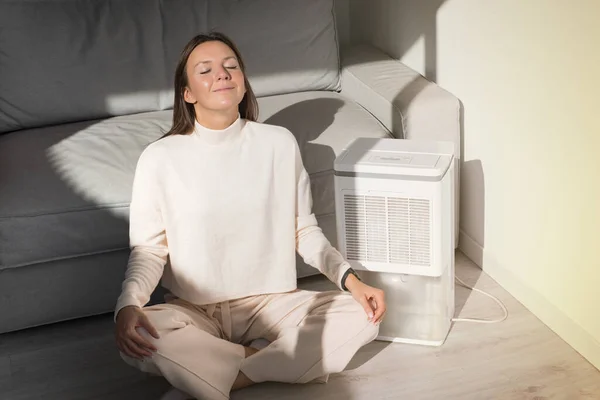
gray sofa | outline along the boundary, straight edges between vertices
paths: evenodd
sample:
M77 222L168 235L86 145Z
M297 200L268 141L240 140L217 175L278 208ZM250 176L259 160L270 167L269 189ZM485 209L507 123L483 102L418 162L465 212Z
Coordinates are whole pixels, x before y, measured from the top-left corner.
M214 29L228 33L238 44L245 59L251 83L259 99L260 121L287 127L296 135L313 188L314 211L326 236L336 245L332 164L335 157L355 137L434 138L453 141L460 152L459 102L454 96L374 48L359 46L340 49L333 0L178 0L62 1L46 0L10 1L0 0L0 333L91 315L113 312L128 259L128 204L135 165L143 147L160 136L169 128L173 101L172 80L176 60L185 43L197 33ZM317 272L298 260L299 278Z

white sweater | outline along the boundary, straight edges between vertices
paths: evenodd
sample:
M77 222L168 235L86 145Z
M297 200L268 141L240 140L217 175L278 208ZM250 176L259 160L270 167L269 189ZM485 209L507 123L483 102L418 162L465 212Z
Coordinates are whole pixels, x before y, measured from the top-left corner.
M176 296L198 305L216 303L252 295L290 291L296 289L296 250L303 259L341 287L341 277L350 266L324 236L313 213L309 177L303 165L297 141L290 131L281 127L253 122L239 118L225 130L210 130L197 123L193 134L170 136L150 144L140 156L135 172L130 209L130 245L132 250L115 312L128 305L143 307L162 278L162 284Z

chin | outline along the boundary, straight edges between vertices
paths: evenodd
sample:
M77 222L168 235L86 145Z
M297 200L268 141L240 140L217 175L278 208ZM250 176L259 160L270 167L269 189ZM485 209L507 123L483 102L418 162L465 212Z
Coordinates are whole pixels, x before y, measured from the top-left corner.
M225 102L220 102L216 104L212 107L211 108L216 111L228 111L234 108L237 110L240 102L238 101L223 101Z

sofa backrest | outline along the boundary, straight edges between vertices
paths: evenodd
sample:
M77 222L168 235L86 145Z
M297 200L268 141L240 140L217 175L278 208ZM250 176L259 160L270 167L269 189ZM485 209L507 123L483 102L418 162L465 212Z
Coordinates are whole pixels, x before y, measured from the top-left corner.
M197 33L215 30L228 34L239 47L247 67L250 83L258 97L308 90L338 90L340 84L338 47L333 0L105 0L97 1L75 0L1 0L0 8L0 133L35 127L171 108L173 104L173 75L179 55L185 44Z

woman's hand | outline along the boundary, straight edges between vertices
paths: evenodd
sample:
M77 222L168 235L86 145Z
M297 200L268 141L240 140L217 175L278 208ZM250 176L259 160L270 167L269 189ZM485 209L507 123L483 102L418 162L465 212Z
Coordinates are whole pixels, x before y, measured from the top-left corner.
M116 338L117 346L121 352L133 358L141 359L151 356L151 352L155 352L157 349L137 332L136 328L141 327L145 329L151 335L157 339L159 338L158 333L142 310L136 306L126 306L119 311L116 320Z
M385 297L384 292L380 289L372 287L360 281L352 274L347 276L345 284L355 300L362 305L367 315L369 320L375 324L378 324L382 319L386 310Z

